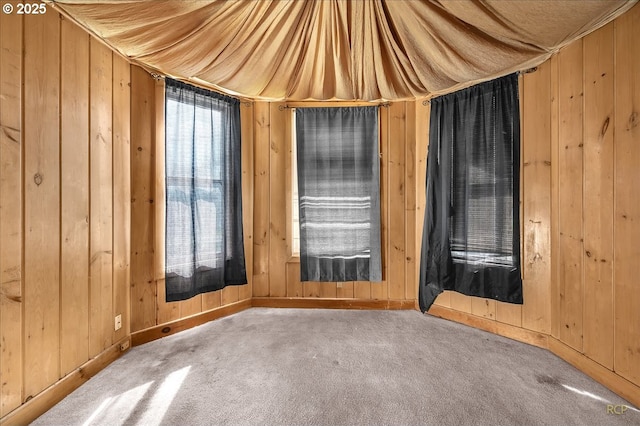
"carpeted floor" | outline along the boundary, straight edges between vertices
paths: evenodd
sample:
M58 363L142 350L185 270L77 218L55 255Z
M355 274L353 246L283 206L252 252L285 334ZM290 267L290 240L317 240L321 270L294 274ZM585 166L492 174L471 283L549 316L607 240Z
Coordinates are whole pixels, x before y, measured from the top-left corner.
M274 309L254 308L132 349L37 420L36 425L124 424L211 425L219 424L292 425L426 424L439 425L640 425L640 412L631 407L622 415L607 414L607 404L630 404L547 351L471 328L411 311L369 311Z

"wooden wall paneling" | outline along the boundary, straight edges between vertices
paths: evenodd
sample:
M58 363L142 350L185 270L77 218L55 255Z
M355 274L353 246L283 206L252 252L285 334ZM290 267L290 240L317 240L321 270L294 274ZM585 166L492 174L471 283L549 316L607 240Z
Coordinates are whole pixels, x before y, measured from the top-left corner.
M497 302L494 300L483 298L475 297L471 297L471 313L474 315L490 319L496 319L496 306Z
M179 317L182 318L200 313L202 310L202 294L198 294L189 299L177 302L169 302L172 303L177 303L179 306L180 313ZM236 294L237 292L237 286L236 288ZM223 305L225 304L223 299Z
M290 254L287 252L286 229L286 191L285 178L287 158L286 154L291 142L286 140L287 128L290 124L291 109L284 108L285 103L273 102L269 104L270 109L269 192L270 196L269 209L269 295L275 297L286 296L286 273L285 266Z
M151 178L153 183L150 189L154 219L152 232L153 244L153 284L156 288L155 292L156 298L155 305L156 311L154 324L161 324L181 318L183 301L171 302L166 302L165 261L166 190L165 173L165 83L163 79L154 80L154 91L153 102L150 107L153 114L152 120L147 124L153 129L154 145L153 143L154 157L153 174Z
M319 284L319 297L326 298L336 298L337 296L337 282L322 282L320 283Z
M181 302L166 302L166 287L165 278L155 281L156 287L156 314L154 324L161 324L180 319L181 315Z
M353 281L354 294L354 298L359 299L372 299L371 292L372 285L370 282L362 281Z
M584 354L605 367L613 369L613 231L614 127L614 35L613 22L584 38L584 182L584 287L583 334Z
M152 201L154 194L154 131L152 127L155 111L155 82L147 72L136 66L131 67L131 116L136 118L131 121L131 228L131 331L135 332L156 325L156 284L154 278L154 238L153 234L154 211Z
M225 305L239 301L239 286L227 286L221 290L221 301L222 305ZM283 279L283 286L285 283Z
M113 227L112 124L112 52L103 44L92 37L90 41L90 201L90 319L89 352L91 357L95 356L112 344L112 333L114 329L113 302L113 256L112 237Z
M471 297L454 291L445 291L445 293L449 294L450 300L451 308L458 311L466 313L471 313L472 311L471 301Z
M640 386L640 292L640 243L640 204L637 197L640 191L640 118L638 109L640 105L640 45L638 41L637 32L640 27L640 7L636 5L628 12L615 21L615 164L614 249L614 305L615 309L614 328L614 365L615 373Z
M550 318L551 324L550 334L558 339L560 326L559 315L559 283L560 279L559 256L559 172L559 151L560 147L559 136L559 90L558 85L559 81L558 60L558 55L554 54L550 59L551 77L551 183L551 205L552 209L551 214L551 306Z
M212 292L206 293L202 295L202 312L214 309L219 307L222 305L221 300L221 292L219 291ZM247 272L250 273L250 270Z
M2 13L0 17L0 377L0 418L22 403L22 342L22 306L23 302L22 243L23 192L22 187L22 126L21 119L22 105L21 90L23 81L22 76L23 19L22 15Z
M371 282L371 299L388 300L388 295L389 267L388 244L389 240L388 229L389 228L388 221L389 213L388 209L389 197L388 169L389 149L389 125L390 120L389 107L380 107L378 112L379 114L379 138L380 160L380 195L381 213L380 212L381 237L382 282Z
M321 285L325 284L324 283L309 281L304 281L306 282L302 282L303 293L303 297L320 297Z
M130 64L118 55L113 55L113 280L114 284L113 295L113 315L122 315L122 328L113 332L112 341L116 342L130 334L130 252L131 218L130 134Z
M560 300L558 308L560 325L559 336L560 340L578 351L582 352L583 316L583 236L582 232L583 198L583 49L582 40L578 40L559 52L558 60L559 74L558 86L559 148L558 162L559 170L558 184L559 192L559 267L560 279L558 283Z
M336 297L339 298L354 298L354 283L352 282L338 282L337 284L337 288Z
M388 263L388 276L386 280L388 284L388 298L397 300L405 297L406 266L405 241L405 155L406 116L405 102L392 102L389 107L389 116L388 145L389 149L388 160L388 201L387 205L388 241L387 247L388 251L387 259Z
M522 132L524 120L523 108L524 86L524 78L522 74L518 76L519 113L520 123L520 137L520 185L519 189L520 193L519 209L520 225L519 223L520 247L521 276L524 280L524 269L522 268L524 264L523 258L524 252L524 228L523 199L524 195L523 186L524 181L523 176L523 149ZM522 326L522 305L513 304L501 302L496 302L495 313L495 319L500 322L520 327Z
M89 314L88 310L89 286L89 124L87 118L89 114L89 35L78 26L66 19L61 21L61 119L61 249L60 272L61 281L60 300L60 352L61 374L65 375L84 363L89 359Z
M239 300L250 299L252 295L253 265L253 214L254 182L253 129L254 119L252 102L242 102L240 108L241 119L242 161L242 192L243 214L243 229L245 260L247 280L248 284L239 288Z
M60 202L59 125L60 17L55 12L31 17L24 20L24 122L30 124L24 127L24 337L24 393L25 399L35 395L60 378L60 337L60 278L59 273L60 251Z
M416 151L418 143L416 137L416 101L407 101L405 105L406 129L404 144L405 146L405 174L404 178L405 186L405 216L404 220L405 226L405 273L404 300L416 300L419 271L416 268L416 242L422 237L416 233Z
M269 249L270 245L269 224L269 198L270 194L269 177L270 169L269 165L270 155L270 115L269 102L255 102L254 107L254 157L255 161L254 180L254 208L253 239L254 243L253 252L253 296L269 296Z
M303 287L300 281L300 262L288 262L286 266L287 293L287 297L303 297Z
M495 319L500 322L518 327L522 327L522 305L500 302L496 302Z
M527 329L546 333L550 331L550 282L551 278L550 265L551 248L550 235L551 207L551 131L550 127L551 109L551 77L549 61L539 66L537 71L524 76L524 92L523 113L525 118L522 131L522 144L523 154L522 175L524 191L523 217L524 261L522 266L524 273L523 287L522 326Z

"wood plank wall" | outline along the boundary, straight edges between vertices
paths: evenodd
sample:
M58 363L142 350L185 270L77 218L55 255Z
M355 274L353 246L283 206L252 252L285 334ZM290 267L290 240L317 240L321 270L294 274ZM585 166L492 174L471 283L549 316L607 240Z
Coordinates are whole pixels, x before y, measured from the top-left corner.
M567 46L532 73L521 76L522 156L522 224L524 305L512 305L446 292L439 296L435 303L455 310L551 336L566 346L636 385L640 385L640 260L640 204L637 198L640 191L640 119L638 113L640 102L640 47L637 42L637 29L640 25L640 4L604 27ZM423 182L424 172L419 168L418 181ZM424 206L424 200L418 197L418 206Z
M132 93L131 98L132 116L137 118L131 122L131 313L131 332L136 332L202 313L243 300L251 299L251 267L247 267L249 284L241 286L230 286L219 291L198 295L188 300L166 303L165 298L164 267L164 208L165 204L164 179L164 86L163 80L155 81L145 70L133 65L131 75ZM244 222L245 254L247 265L252 265L253 241L253 132L253 107L251 103L241 103L242 139L243 212Z
M45 15L0 14L0 380L0 417L10 412L128 335L129 235L129 132L130 74L129 63L49 7ZM123 315L123 329L114 331L114 316Z
M395 102L380 108L381 200L382 251L383 261L383 281L379 283L363 282L301 283L299 258L291 256L291 224L287 222L290 217L292 123L293 110L278 102L256 102L253 107L254 122L253 135L255 162L254 189L254 219L253 297L266 297L384 300L415 300L417 291L416 242L417 238L416 227L421 226L422 215L418 221L416 213L416 171L418 167L417 148L426 145L427 135L416 131L418 115L429 109L420 102Z

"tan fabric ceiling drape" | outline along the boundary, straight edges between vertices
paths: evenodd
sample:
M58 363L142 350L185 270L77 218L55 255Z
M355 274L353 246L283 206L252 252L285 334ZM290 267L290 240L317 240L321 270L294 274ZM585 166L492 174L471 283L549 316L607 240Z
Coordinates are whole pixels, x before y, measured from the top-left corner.
M55 5L135 62L176 78L193 81L234 94L252 98L300 100L350 100L405 99L442 92L540 63L559 47L601 26L630 8L637 0L544 0L405 1L401 0L268 0L209 1L187 0L55 0Z

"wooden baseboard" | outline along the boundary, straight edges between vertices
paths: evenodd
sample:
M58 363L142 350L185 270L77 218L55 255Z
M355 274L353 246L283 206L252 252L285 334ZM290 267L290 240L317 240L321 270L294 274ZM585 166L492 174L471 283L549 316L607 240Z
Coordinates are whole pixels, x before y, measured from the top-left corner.
M201 325L210 321L237 313L249 308L252 306L251 298L240 301L208 311L184 318L156 326L132 333L131 338L132 346L137 346L196 326Z
M0 425L4 426L29 424L59 402L65 397L86 382L92 377L111 363L120 357L129 347L131 342L130 337L127 336L78 368L67 375L0 419Z
M612 391L628 401L637 408L640 408L640 387L620 376L614 372L592 360L581 353L563 343L550 335L549 340L549 350L556 355Z
M505 337L545 349L548 349L548 340L549 336L546 334L525 329L511 325L465 313L437 305L432 305L427 312L430 315L460 323Z
M381 310L412 310L416 309L415 300L382 300L327 298L298 298L276 297L254 297L252 300L252 307L285 308L308 308L331 309Z

